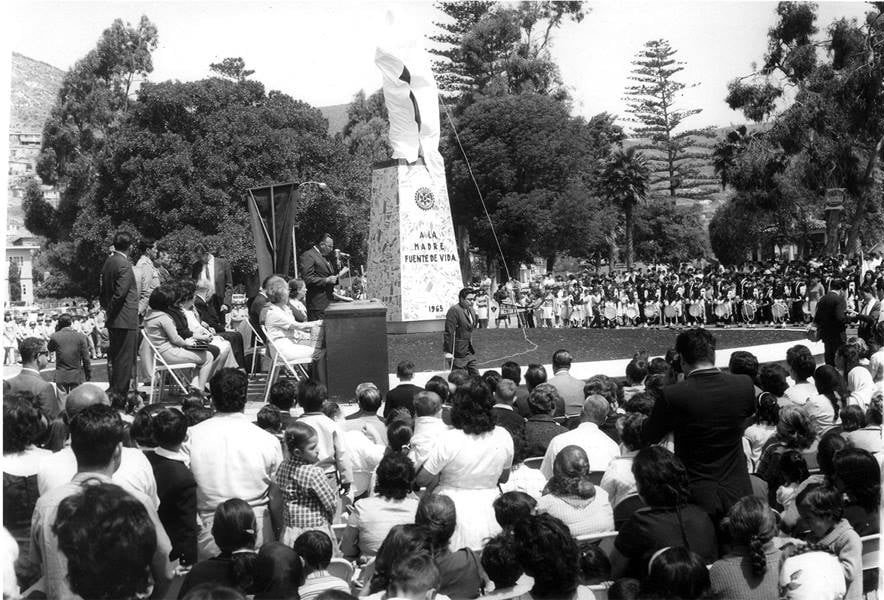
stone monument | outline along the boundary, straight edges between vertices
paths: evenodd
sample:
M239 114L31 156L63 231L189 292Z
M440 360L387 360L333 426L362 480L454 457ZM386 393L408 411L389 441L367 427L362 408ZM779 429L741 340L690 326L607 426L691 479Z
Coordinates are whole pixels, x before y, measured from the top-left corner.
M422 331L442 331L448 307L457 302L458 291L463 287L442 158L438 151L439 131L438 92L425 51L412 42L391 49L377 48L376 61L384 76L384 94L390 120L390 141L393 149L392 160L373 165L367 270L367 294L387 305L388 332L395 333Z

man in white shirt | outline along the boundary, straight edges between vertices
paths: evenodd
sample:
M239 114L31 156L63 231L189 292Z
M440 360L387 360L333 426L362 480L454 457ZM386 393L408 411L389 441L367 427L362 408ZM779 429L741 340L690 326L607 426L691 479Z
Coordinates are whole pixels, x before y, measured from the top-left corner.
M580 425L573 430L558 435L552 438L543 459L540 470L548 480L552 475L555 457L562 448L569 445L575 445L583 448L587 455L591 469L597 471L603 471L613 459L620 455L618 444L598 428L604 422L608 414L609 406L607 401L600 395L594 394L587 397L583 407Z
M414 429L411 441L411 448L409 455L417 471L426 460L438 437L441 433L449 429L442 419L442 400L435 392L423 391L415 395L414 402L415 414Z
M73 479L40 496L36 504L31 526L31 543L27 571L33 570L42 574L34 589L45 591L46 597L58 600L78 598L69 588L67 559L59 549L54 527L59 506L64 499L80 492L83 487L95 483L110 483L121 461L123 426L119 414L113 409L100 403L82 409L71 419L71 432L76 474ZM160 521L152 500L136 490L126 490L143 504L154 526L156 537L156 545L150 567L154 580L156 597L160 597L174 574L173 566L169 560L171 543Z
M256 533L256 546L274 539L269 508L270 496L279 492L272 480L283 459L281 445L276 437L258 427L244 413L248 383L246 373L226 367L213 376L210 382L211 396L217 412L213 417L190 428L190 438L181 451L189 455L191 468L197 484L197 515L200 527L198 542L199 560L205 560L220 553L211 533L215 508L229 498L241 498L253 508L258 526Z
M557 389L564 402L564 416L574 416L580 414L585 400L584 389L585 382L572 376L569 371L572 363L572 356L567 350L559 349L552 356L552 366L554 374L547 382Z
M150 464L142 451L136 448L123 447L121 451L120 464L111 477L113 482L131 491L136 491L151 499L154 510L159 507L159 501L155 478ZM38 490L41 495L70 482L77 472L77 461L68 438L66 447L44 459L41 463L37 475ZM66 402L66 413L71 419L82 410L91 405L109 405L109 400L105 392L95 384L85 383L73 389L68 396Z

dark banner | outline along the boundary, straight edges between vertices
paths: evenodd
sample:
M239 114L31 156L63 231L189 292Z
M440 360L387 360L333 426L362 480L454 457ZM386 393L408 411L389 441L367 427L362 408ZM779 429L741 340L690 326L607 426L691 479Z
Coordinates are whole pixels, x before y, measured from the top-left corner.
M255 242L258 265L259 282L274 273L288 277L293 253L293 229L295 225L295 202L298 183L284 183L250 189L248 203L252 231Z

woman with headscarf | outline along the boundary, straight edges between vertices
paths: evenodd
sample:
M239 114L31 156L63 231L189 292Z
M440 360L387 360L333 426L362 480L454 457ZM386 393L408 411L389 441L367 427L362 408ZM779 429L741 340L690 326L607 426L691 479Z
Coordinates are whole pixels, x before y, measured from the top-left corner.
M575 445L569 445L562 449L556 456L553 467L553 475L547 484L543 495L538 501L536 510L538 514L547 513L559 519L566 524L574 536L610 531L614 529L613 510L605 490L590 481L590 466L585 450Z
M849 394L847 401L847 405L859 405L864 412L869 407L873 395L876 389L872 376L867 367L860 363L863 353L858 343L849 341L838 349L836 357L836 363L845 375Z

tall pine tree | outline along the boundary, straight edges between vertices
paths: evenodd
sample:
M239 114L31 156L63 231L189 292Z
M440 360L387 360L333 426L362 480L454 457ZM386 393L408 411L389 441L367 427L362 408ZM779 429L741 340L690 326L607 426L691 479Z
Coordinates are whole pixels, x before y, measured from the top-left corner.
M463 38L496 3L488 1L466 1L464 2L436 2L435 8L449 17L454 22L435 22L434 25L442 31L428 38L438 46L428 51L440 58L432 62L439 89L457 96L472 89L473 78L464 58Z
M702 112L699 108L681 109L678 105L683 89L697 86L676 81L675 76L684 69L684 63L675 58L676 50L672 49L668 41L660 39L647 42L632 62L634 66L630 79L636 83L627 87L625 101L632 116L634 137L640 139L639 148L646 153L651 171L651 196L667 196L672 199L677 198L704 199L717 192L716 179L710 168L710 147L714 132L710 129L689 129L677 131L685 119Z

